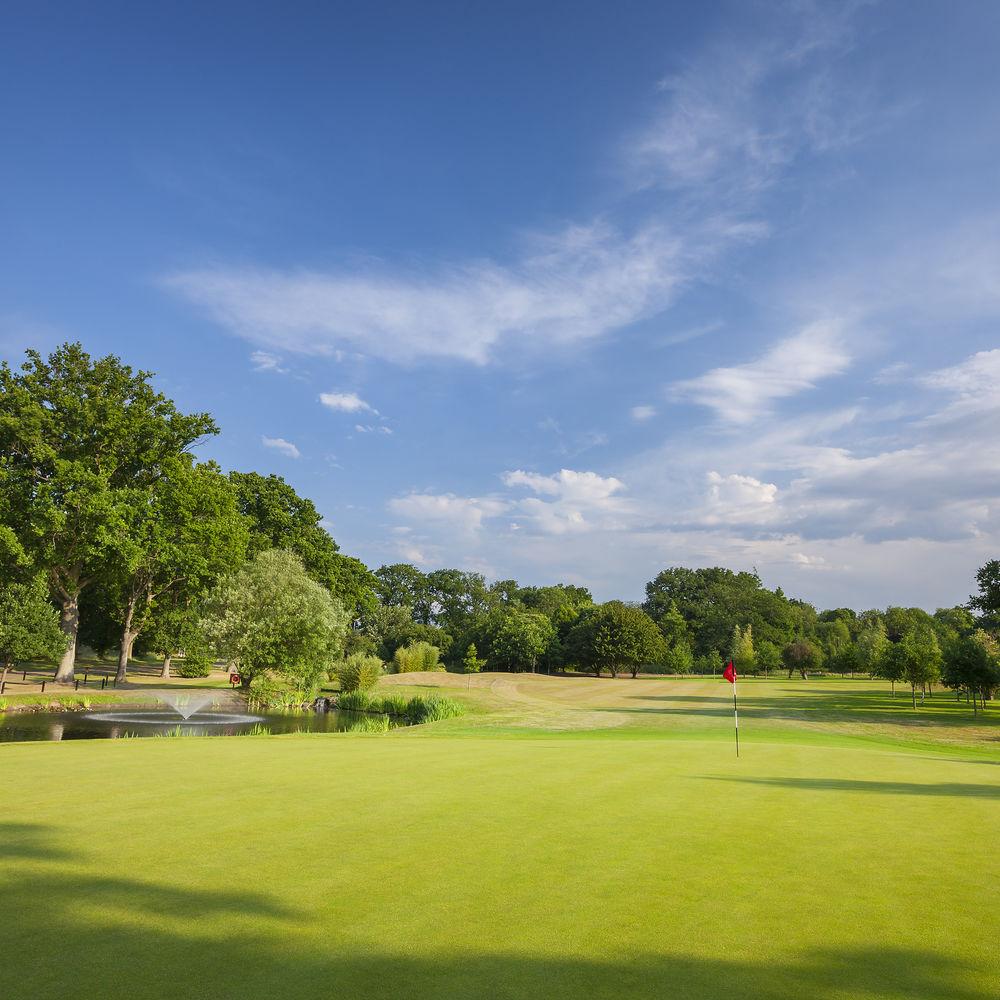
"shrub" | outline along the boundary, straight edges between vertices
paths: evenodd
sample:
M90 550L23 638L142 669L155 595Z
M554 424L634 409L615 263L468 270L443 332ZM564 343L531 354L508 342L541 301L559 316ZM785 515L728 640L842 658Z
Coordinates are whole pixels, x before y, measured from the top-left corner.
M396 650L393 657L393 671L399 673L443 670L444 666L440 662L440 650L435 646L425 641L418 641Z
M437 696L415 696L408 699L399 695L375 696L363 691L354 691L342 694L337 701L337 707L342 711L364 712L404 718L408 724L413 725L454 717L464 713L464 707L459 703L451 699Z
M178 676L185 678L200 678L209 676L212 665L212 661L209 655L205 652L199 650L187 652L183 658L177 661L178 665L175 672Z
M335 671L342 692L367 691L374 687L383 673L383 663L379 658L361 653L355 653L350 655L336 666Z
M247 705L252 711L271 710L278 710L296 708L309 700L310 693L297 688L287 686L267 675L257 675L251 682L247 695Z

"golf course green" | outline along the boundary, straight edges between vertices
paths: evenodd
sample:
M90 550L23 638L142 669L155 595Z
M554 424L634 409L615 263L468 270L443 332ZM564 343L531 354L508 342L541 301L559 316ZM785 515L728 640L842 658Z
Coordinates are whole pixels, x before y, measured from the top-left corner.
M377 736L346 734L21 743L0 746L0 883L4 905L0 994L8 1000L55 998L265 997L422 998L759 998L990 1000L1000 993L1000 860L1000 729L940 692L917 714L870 682L756 682L745 685L741 756L733 754L729 686L718 680L635 679L405 676L386 679L399 687L449 687L471 710L462 718Z

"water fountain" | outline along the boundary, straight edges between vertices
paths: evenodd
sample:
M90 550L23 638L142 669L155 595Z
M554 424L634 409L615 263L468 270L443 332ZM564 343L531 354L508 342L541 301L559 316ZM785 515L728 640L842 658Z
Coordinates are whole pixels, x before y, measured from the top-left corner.
M200 710L216 701L217 692L197 693L182 691L154 691L155 697L171 707L172 712L143 711L139 710L88 713L84 718L99 722L137 725L180 727L185 731L196 732L199 727L214 726L240 726L262 721L262 717L239 712L204 712Z

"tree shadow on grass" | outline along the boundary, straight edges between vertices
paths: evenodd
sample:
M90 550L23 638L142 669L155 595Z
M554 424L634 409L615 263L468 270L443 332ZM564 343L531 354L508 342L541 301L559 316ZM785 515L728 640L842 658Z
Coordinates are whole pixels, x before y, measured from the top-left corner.
M922 783L812 778L764 778L717 776L704 776L708 780L726 781L802 790L874 793L880 794L980 798L1000 798L1000 785L946 782L940 783Z
M111 879L81 874L78 866L60 863L70 853L53 844L51 828L20 826L14 832L22 839L21 867L4 866L3 994L6 1000L212 998L219 1000L280 997L364 1000L464 1000L483 997L492 1000L609 1000L622 997L691 1000L840 1000L844 997L899 1000L990 1000L988 970L929 949L820 949L766 964L723 957L707 958L634 953L617 960L552 955L551 928L537 928L537 939L548 941L547 954L491 953L488 938L476 949L420 954L419 942L398 940L391 913L385 913L383 937L369 936L350 948L352 927L325 929L321 938L305 913L276 903L263 893L181 889L117 875ZM448 911L449 899L440 900L441 914L426 913L429 927ZM39 868L36 857L56 863Z

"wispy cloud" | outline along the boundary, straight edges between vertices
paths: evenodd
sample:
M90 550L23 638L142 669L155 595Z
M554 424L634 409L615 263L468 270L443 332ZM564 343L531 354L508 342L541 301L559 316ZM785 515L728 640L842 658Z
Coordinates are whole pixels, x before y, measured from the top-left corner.
M274 438L263 436L261 440L264 447L277 451L293 459L297 459L301 457L301 453L296 445L282 438Z
M645 404L633 406L630 411L630 415L633 420L640 423L645 422L653 418L656 414L656 408L650 405Z
M377 415L379 412L354 392L328 392L319 394L319 402L326 407L333 410L348 413L370 412Z
M281 360L277 355L264 351L254 351L251 355L251 362L255 370L261 372L273 372L279 374L285 374L289 370L281 365Z
M827 322L816 322L796 335L776 344L756 360L740 365L715 368L699 376L674 383L669 392L674 400L692 402L714 409L721 420L735 424L749 423L767 412L775 400L795 395L814 387L818 381L845 372L851 361L838 326Z

